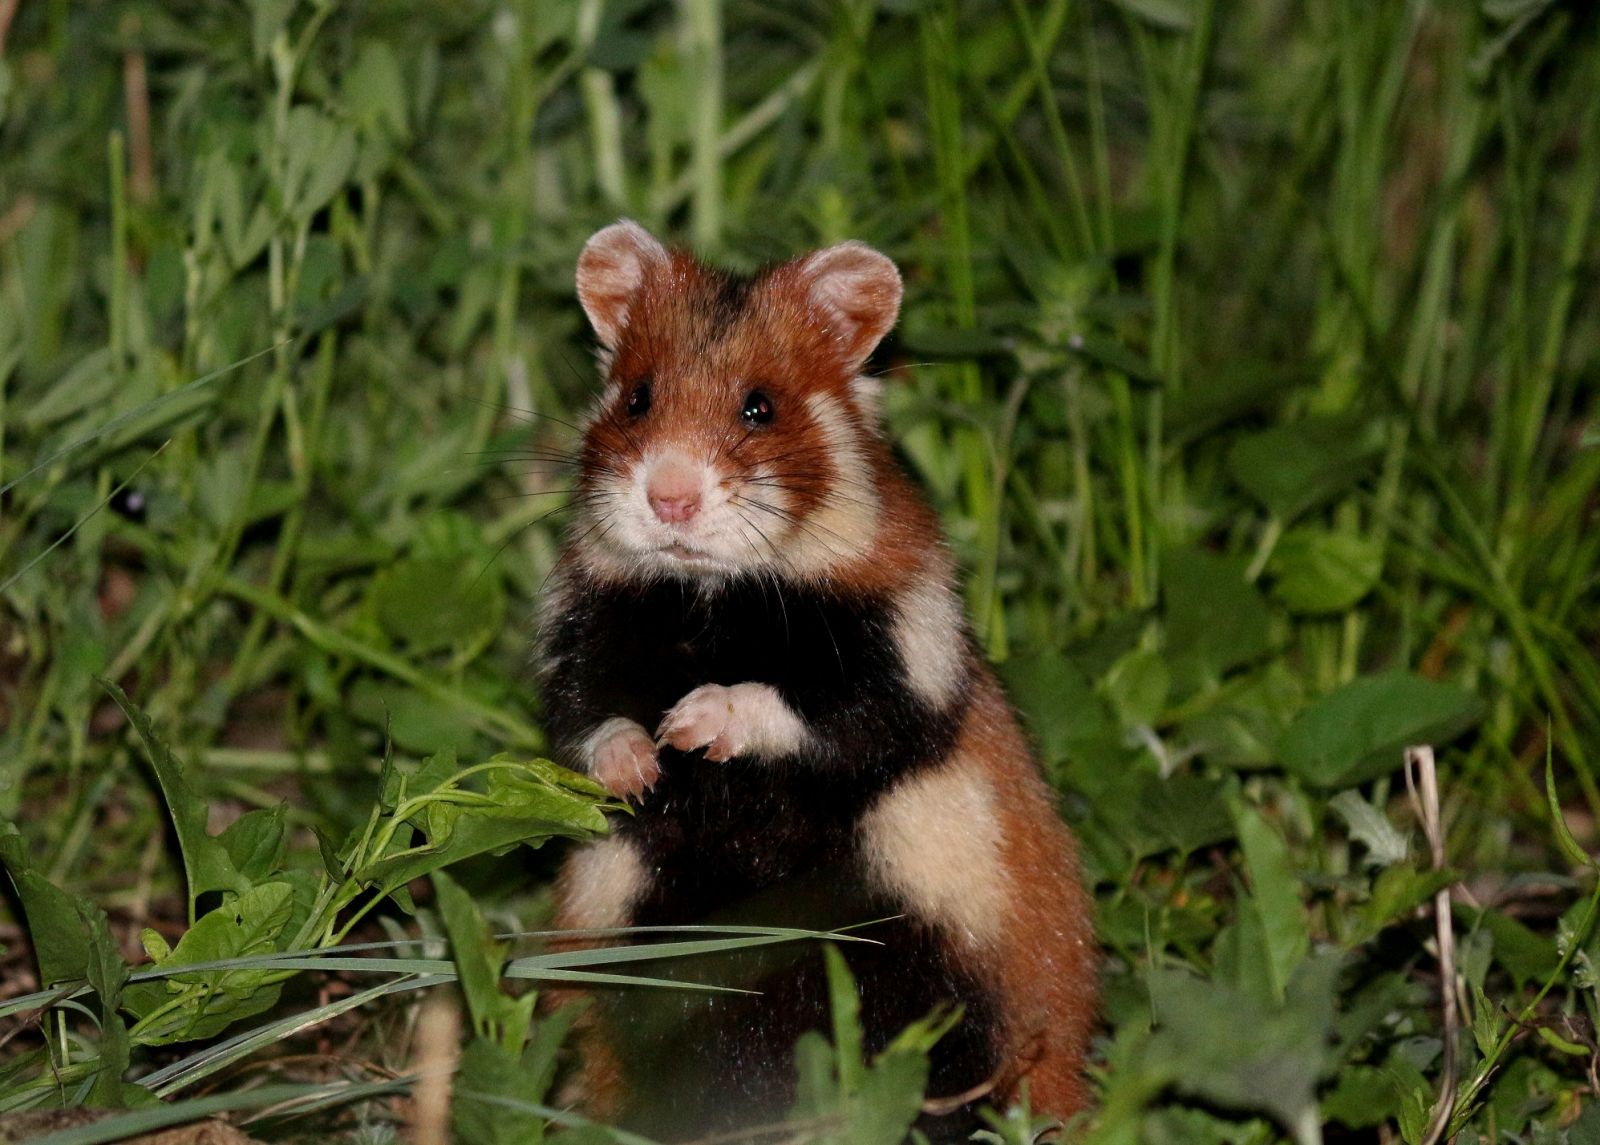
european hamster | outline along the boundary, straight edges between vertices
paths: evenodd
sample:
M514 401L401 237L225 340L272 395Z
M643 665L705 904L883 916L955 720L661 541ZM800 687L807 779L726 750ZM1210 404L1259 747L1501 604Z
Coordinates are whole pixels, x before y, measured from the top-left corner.
M878 419L876 382L860 374L867 357L896 321L903 287L894 263L870 247L849 241L743 277L712 268L624 221L595 233L578 261L577 292L600 343L604 390L583 428L573 526L545 598L538 670L557 756L636 805L636 814L614 816L611 835L575 850L558 880L558 924L571 929L734 922L821 928L883 920L841 947L858 982L869 1052L942 1003L961 1004L965 1017L932 1053L929 1098L958 1097L918 1126L941 1138L975 1129L978 1104L1006 1105L1026 1080L1033 1109L1065 1119L1085 1105L1082 1059L1096 1001L1090 911L1072 844L1007 701L969 633L935 514L897 465ZM585 1023L581 1094L591 1112L667 1138L780 1119L792 1099L794 1039L807 1029L828 1029L825 980L815 945L795 944L722 959L706 979L760 990L759 995L675 991L600 1001Z

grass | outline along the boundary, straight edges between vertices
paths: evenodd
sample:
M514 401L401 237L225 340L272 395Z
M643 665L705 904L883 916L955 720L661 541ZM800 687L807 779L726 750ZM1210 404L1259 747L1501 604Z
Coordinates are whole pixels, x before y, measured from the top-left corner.
M1600 803L1600 436L1597 432L1600 21L1583 5L1540 0L1389 4L1119 0L924 4L403 0L89 5L27 0L0 9L0 812L21 827L12 877L60 888L104 963L86 999L14 1027L0 1069L0 1107L139 1098L95 1066L116 1059L115 967L147 926L173 944L214 905L163 838L219 831L247 811L282 817L282 849L253 882L340 886L351 857L319 858L312 827L334 841L397 808L379 780L426 760L532 759L544 745L526 668L533 603L559 543L566 476L554 463L593 384L571 267L585 236L622 213L739 267L855 236L892 253L909 281L904 320L882 358L893 434L939 506L969 575L969 609L1024 709L1085 848L1108 962L1090 1141L1423 1140L1444 1061L1429 861L1399 773L1407 743L1437 747L1463 1014L1452 1125L1460 1140L1583 1141L1595 1134L1594 852ZM252 1123L261 1137L390 1140L403 1114L414 998L444 988L376 989L334 1014L299 974L272 1005L228 1028L249 1050L182 1094L232 1108L259 1074L330 1096L335 1071L371 1084L328 1109ZM500 929L537 929L551 864L467 857L451 869ZM367 928L396 942L451 934L458 971L503 965L478 922L431 899L415 915L362 899ZM553 1051L492 982L467 991L476 1037L531 1070ZM150 783L152 758L97 677L119 682L186 767L187 796ZM10 898L6 994L34 989L40 925ZM180 1050L135 1044L128 1081L170 1076ZM321 1046L334 1056L312 1070L290 1054ZM232 838L278 838L259 816ZM500 1075L469 1049L467 1078Z

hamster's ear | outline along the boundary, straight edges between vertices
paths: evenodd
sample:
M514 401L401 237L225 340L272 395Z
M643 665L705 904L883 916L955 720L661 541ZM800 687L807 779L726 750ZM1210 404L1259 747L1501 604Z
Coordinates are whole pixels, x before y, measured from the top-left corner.
M630 307L650 267L668 260L666 249L648 231L630 220L624 220L597 231L587 242L578 260L576 278L579 299L602 345L613 350L628 319Z
M830 328L851 368L858 368L895 323L902 296L902 283L898 270L889 258L863 243L850 241L819 251L801 259L798 267L811 301L828 315Z

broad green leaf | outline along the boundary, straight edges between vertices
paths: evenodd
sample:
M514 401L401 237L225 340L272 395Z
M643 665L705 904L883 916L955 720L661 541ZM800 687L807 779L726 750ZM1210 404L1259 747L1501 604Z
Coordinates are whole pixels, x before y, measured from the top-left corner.
M1315 1093L1328 1056L1336 987L1341 963L1339 956L1323 955L1304 961L1290 982L1281 1006L1255 993L1217 982L1207 982L1173 969L1152 972L1149 985L1155 1009L1155 1032L1144 1049L1140 1065L1148 1085L1166 1084L1227 1109L1268 1113L1286 1128L1301 1126L1315 1114Z
M1481 714L1481 704L1473 694L1457 686L1428 680L1404 671L1395 671L1359 678L1320 699L1297 718L1278 747L1285 768L1315 788L1332 789L1352 787L1400 768L1403 748L1416 744L1445 744L1475 723Z
M1367 473L1382 443L1379 427L1357 414L1313 417L1239 438L1228 454L1228 470L1236 482L1280 521L1288 522L1360 481Z
M482 743L470 715L458 707L400 683L361 677L351 689L347 700L351 714L384 731L399 749L420 754L431 754L448 750L463 755L471 755Z
M0 819L0 862L4 863L22 904L28 926L28 936L39 970L41 984L47 986L87 978L92 941L86 919L97 909L88 901L60 890L34 869L25 841L13 823Z
M1270 611L1259 590L1245 579L1247 560L1190 549L1168 551L1162 562L1164 650L1169 661L1178 698L1265 653L1269 646Z
M382 40L368 40L362 44L355 59L341 77L341 87L351 114L363 127L385 133L395 140L404 140L409 133L406 87L398 61L389 45Z
M422 653L469 646L498 630L503 623L505 596L501 580L492 568L486 568L487 557L472 555L442 557L412 557L393 564L375 577L370 591L379 624L392 639Z
M1136 649L1117 660L1102 680L1100 687L1125 727L1149 727L1157 722L1167 704L1171 682L1164 656L1153 651Z
M1067 657L1053 651L1035 655L1011 657L1000 666L1012 697L1026 717L1029 728L1046 760L1054 762L1064 759L1085 743L1120 745L1122 733L1084 672Z
M120 1013L122 993L129 974L129 969L110 930L105 912L97 907L79 908L88 934L87 976L98 997L100 1005L100 1042L94 1082L89 1097L90 1104L105 1108L123 1108L126 1103L122 1078L130 1066L130 1044L127 1029Z
M1290 611L1305 614L1337 613L1349 609L1376 586L1382 571L1384 549L1378 541L1357 535L1302 526L1288 531L1278 542L1268 566L1274 577L1273 593Z
M252 810L240 816L217 837L238 872L253 883L266 880L282 868L286 850L285 821L285 804L273 808Z
M227 850L221 842L206 832L207 804L194 793L187 783L182 767L163 741L156 736L147 716L111 681L102 681L103 685L134 726L145 746L145 752L157 779L173 823L184 865L191 905L202 894L212 891L232 891L243 894L251 884L236 868Z
M1493 938L1492 957L1520 986L1530 983L1541 983L1555 971L1560 958L1555 943L1514 918L1495 910L1480 910L1463 903L1455 903L1454 913L1468 925L1488 932Z
M604 831L604 816L591 804L573 800L559 819L538 819L527 817L462 817L443 846L425 846L416 853L379 859L356 871L353 876L364 884L376 886L381 894L387 894L409 882L472 856L499 851L521 843L535 847L554 837L581 839Z
M451 1102L451 1129L455 1140L481 1145L538 1145L545 1140L545 1119L535 1113L470 1098ZM462 1054L453 1087L474 1096L478 1094L538 1100L529 1093L521 1054L487 1038L477 1037L470 1042Z

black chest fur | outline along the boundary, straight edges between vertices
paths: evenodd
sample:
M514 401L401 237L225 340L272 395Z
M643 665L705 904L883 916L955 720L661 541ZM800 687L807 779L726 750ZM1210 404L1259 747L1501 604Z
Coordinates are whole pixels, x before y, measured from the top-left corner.
M671 581L636 587L579 585L551 641L560 666L546 690L553 718L563 705L599 717L626 716L653 732L673 705L701 684L767 683L813 728L812 742L789 757L710 762L699 752L661 751L662 778L632 816L618 816L614 830L638 843L658 878L637 922L684 922L757 894L769 885L824 868L852 865L856 823L896 779L947 756L960 720L960 706L933 707L915 696L895 638L896 605L887 599L776 585L769 580L743 579L709 591Z

